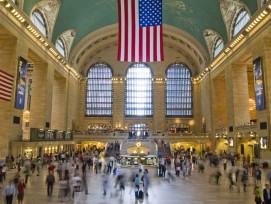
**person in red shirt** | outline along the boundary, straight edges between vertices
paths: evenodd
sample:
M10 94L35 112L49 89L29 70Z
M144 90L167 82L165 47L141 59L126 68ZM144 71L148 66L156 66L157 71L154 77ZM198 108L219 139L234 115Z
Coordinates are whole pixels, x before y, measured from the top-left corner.
M26 187L23 179L21 179L18 184L17 190L17 194L18 204L22 204L23 202L25 187Z
M48 172L50 173L51 171L54 172L55 166L54 167L53 163L51 163L48 168Z

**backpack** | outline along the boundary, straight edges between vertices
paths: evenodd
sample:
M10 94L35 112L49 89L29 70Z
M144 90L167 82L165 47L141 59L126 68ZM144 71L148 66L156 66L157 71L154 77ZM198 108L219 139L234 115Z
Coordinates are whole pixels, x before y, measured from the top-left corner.
M142 190L139 190L138 194L138 198L141 199L145 198L144 197L144 194Z

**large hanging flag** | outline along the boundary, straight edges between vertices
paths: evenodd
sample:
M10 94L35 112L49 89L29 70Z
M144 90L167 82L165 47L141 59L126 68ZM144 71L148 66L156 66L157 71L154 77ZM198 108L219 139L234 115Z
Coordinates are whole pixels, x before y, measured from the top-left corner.
M12 96L13 83L14 77L10 75L5 72L0 70L0 99L6 100L9 101L11 100Z
M118 14L119 24L118 51L118 55L117 59L120 61L137 62L148 62L163 61L164 59L163 47L162 18L162 0L118 0Z

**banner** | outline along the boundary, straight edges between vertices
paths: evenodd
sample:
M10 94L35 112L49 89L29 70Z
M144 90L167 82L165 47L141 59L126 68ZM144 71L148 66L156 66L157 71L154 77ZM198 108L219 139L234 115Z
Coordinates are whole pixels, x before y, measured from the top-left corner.
M24 109L25 98L26 86L26 80L27 66L27 62L24 58L20 57L19 56L18 63L17 78L16 93L15 108L20 109Z
M253 61L254 69L254 84L255 88L256 106L256 110L263 110L265 107L265 99L264 90L263 77L261 63L261 58L258 58Z

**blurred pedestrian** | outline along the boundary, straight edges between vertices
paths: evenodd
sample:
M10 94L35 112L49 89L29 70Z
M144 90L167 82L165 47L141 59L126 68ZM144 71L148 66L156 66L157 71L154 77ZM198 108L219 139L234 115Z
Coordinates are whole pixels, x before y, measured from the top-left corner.
M6 204L12 204L13 198L13 196L14 198L16 194L16 190L15 185L14 185L12 180L9 180L8 184L4 187L3 196L4 196L6 200Z
M107 195L106 194L108 183L108 176L104 174L103 176L102 174L102 181L103 195Z
M24 195L25 187L26 187L23 179L20 179L18 185L17 190L17 194L18 204L22 204L23 203Z
M144 170L143 181L143 189L146 196L149 196L148 191L149 185L150 181L149 183L149 178L148 169L146 169Z
M50 171L48 175L47 176L46 180L47 186L47 195L50 196L52 195L53 190L53 186L55 182L55 177L53 173L53 171Z

